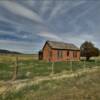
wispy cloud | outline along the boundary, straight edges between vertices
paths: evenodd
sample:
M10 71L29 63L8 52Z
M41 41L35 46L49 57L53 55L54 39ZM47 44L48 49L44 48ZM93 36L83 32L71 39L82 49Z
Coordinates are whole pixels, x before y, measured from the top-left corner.
M87 33L80 33L80 34L78 34L77 37L76 34L74 34L72 33L72 34L70 33L68 34L67 32L66 34L63 34L63 38L62 38L64 42L69 42L70 43L76 44L79 48L80 46L84 41L90 41L96 44L98 46L97 43L95 42L95 39L94 36ZM73 35L72 34L73 34Z
M61 16L62 15L77 7L86 3L86 1L77 1L79 2L75 1L71 1L73 2L68 1L64 2L62 1L58 1L57 4L53 9L48 19L48 21L49 21L58 16L59 14Z
M100 36L100 9L100 1L98 0L74 0L76 1L70 0L22 0L1 0L0 3L0 48L9 49L11 50L24 52L28 53L32 53L35 51L37 51L42 48L43 45L46 40L51 40L69 42L73 43L79 46L86 40L92 41L92 42L96 44L96 46L100 47L100 42L99 44Z
M57 13L62 9L63 5L63 3L58 1L58 3L53 9L49 17L48 21L49 21L56 16Z
M53 1L51 0L43 0L42 3L43 1L42 6L40 10L41 14L44 14L50 7L50 3Z
M65 3L66 4L62 4L64 5L62 9L61 9L59 13L60 15L63 14L64 14L77 7L82 5L86 4L86 1L84 0L85 1L80 1L76 2L78 1L67 2L67 4Z
M58 36L52 33L46 32L40 32L42 33L38 33L38 35L47 39L56 40L57 41L61 41L62 40L61 37Z
M94 5L93 6L88 7L88 9L85 10L85 11L78 13L78 15L73 19L71 21L69 21L70 24L72 24L76 21L81 17L89 13L89 12L91 12L95 7L97 7L98 4L97 3L94 3ZM92 3L93 4L93 3Z
M44 22L43 21L36 13L25 7L21 5L16 2L12 1L0 1L0 4L4 6L6 9L15 14L21 16L25 17L34 21L40 22Z

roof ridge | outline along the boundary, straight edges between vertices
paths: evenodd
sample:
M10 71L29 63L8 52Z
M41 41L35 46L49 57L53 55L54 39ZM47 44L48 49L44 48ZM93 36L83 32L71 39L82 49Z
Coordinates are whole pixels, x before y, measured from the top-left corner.
M59 41L47 40L47 42L53 42L66 44L73 44L73 45L75 44L67 42Z
M48 40L49 41L45 41L53 48L58 49L68 49L75 50L79 50L79 48L75 45L72 43L67 43L60 41L62 42L58 41L54 41Z

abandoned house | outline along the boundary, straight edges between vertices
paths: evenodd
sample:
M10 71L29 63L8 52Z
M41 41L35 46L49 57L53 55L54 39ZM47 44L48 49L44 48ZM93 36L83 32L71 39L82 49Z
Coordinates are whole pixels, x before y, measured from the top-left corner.
M76 46L75 45L70 43L66 43L54 41L46 41L46 42L43 47L41 51L39 51L39 59L42 60L48 61L51 62L68 61L79 61L80 59L80 49Z

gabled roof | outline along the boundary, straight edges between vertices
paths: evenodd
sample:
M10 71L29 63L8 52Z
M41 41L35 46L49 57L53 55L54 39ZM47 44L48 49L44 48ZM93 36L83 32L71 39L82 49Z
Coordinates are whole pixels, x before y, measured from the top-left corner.
M55 49L68 50L80 50L78 47L71 43L66 43L55 41L46 41L46 42L51 48Z

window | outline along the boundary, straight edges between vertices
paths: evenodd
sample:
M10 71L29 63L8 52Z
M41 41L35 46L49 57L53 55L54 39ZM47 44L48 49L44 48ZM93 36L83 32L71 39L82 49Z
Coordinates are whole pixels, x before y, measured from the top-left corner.
M58 58L62 58L63 54L62 56L62 51L60 50L57 51L57 56Z
M67 56L69 56L69 51L67 51Z
M77 57L77 51L73 51L73 57Z

